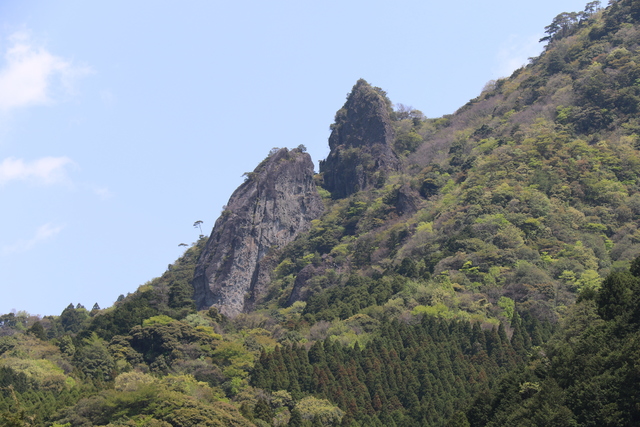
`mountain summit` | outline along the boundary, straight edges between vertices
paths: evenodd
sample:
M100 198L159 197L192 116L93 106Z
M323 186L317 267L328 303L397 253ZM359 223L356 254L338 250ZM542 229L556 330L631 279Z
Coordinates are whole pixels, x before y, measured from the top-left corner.
M399 167L399 161L391 149L394 139L394 133L390 117L390 102L383 91L368 84L364 79L360 79L354 86L344 105L336 114L329 141L330 153L326 160L320 162L320 171L323 175L324 187L331 192L334 198L343 198L372 186L380 186L391 171L396 171Z

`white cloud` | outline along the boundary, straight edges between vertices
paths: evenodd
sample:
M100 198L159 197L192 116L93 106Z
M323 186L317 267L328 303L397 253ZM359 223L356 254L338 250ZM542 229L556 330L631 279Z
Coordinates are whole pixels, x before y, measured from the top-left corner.
M79 67L74 65L69 61L52 54L42 47L34 44L27 33L22 32L13 34L9 39L11 45L4 53L4 64L0 72L0 110L7 111L17 108L38 105L48 104L54 101L53 93L59 88L66 93L70 93L75 79L90 72L89 67Z
M511 35L501 46L499 51L496 56L498 64L494 71L497 78L510 76L515 70L527 64L530 57L534 57L539 55L542 49L542 44L539 43L540 35L531 36L526 38L516 35Z
M11 157L4 159L0 164L0 186L12 181L30 181L39 184L49 185L68 182L67 170L69 166L74 165L73 161L67 157L45 157L29 162Z
M3 256L25 252L31 249L38 244L54 237L61 232L64 226L55 226L50 223L46 223L38 228L32 238L27 240L22 239L13 244L3 246L0 252Z

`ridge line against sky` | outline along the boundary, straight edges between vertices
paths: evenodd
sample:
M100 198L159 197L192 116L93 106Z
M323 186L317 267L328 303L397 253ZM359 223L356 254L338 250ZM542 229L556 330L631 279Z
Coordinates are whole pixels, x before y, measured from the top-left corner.
M506 76L540 51L544 27L560 12L583 10L583 1L542 1L532 9L505 0L460 6L428 2L330 1L320 4L286 1L242 3L194 2L188 5L118 1L89 4L69 1L4 2L0 8L0 193L5 207L0 227L1 314L15 309L43 315L60 313L69 303L109 307L117 298L158 275L184 251L178 243L195 241L199 233L191 224L200 219L209 231L234 189L242 182L242 173L252 170L273 147L306 145L315 163L327 156L329 126L356 79L363 78L387 91L392 101L414 106L431 118L452 112L477 95L487 81Z

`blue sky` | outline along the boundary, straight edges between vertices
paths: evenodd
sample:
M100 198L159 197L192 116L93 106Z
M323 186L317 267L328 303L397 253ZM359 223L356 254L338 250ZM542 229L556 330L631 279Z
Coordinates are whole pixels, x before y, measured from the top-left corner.
M393 102L413 106L432 118L451 113L480 92L486 81L506 76L540 51L544 28L558 13L582 10L587 1L541 0L531 4L508 1L467 2L326 0L322 2L290 1L197 1L185 2L147 1L0 1L0 277L0 314L20 309L39 315L59 314L69 303L109 307L119 295L135 291L138 286L159 275L184 251L178 244L195 242L199 233L192 223L201 219L207 235L234 189L243 181L242 174L253 169L273 147L294 147L304 143L316 164L328 154L329 125L358 77L386 90Z

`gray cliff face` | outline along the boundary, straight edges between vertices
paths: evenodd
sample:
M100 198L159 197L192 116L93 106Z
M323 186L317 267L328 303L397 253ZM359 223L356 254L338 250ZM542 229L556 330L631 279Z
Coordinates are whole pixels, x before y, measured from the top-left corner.
M320 162L320 170L324 178L324 187L331 192L334 198L342 198L367 188L382 185L386 176L400 168L400 162L392 150L394 136L386 98L361 78L352 89L343 108L337 112L329 140L330 152L326 160Z
M199 310L215 305L221 313L232 317L248 309L268 284L270 266L264 265L264 258L270 249L283 246L290 242L300 233L309 230L311 221L322 214L324 207L313 180L313 164L309 155L298 149L290 150L283 148L272 154L252 172L247 180L232 194L226 209L216 222L210 237L196 267L193 281L195 302Z

